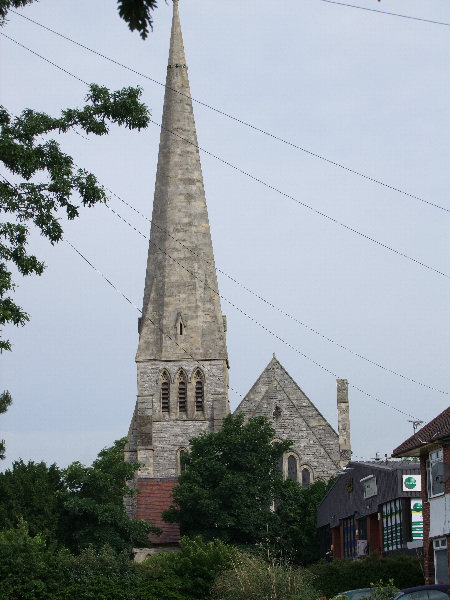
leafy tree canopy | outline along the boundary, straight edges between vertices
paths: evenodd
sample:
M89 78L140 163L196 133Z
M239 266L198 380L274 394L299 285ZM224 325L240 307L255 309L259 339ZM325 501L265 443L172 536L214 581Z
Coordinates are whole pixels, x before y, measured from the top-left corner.
M35 256L26 252L29 233L28 224L33 223L44 236L53 244L61 240L63 233L61 217L64 213L69 220L77 217L80 206L91 206L106 200L106 195L93 174L75 166L73 159L62 151L57 141L48 138L48 134L63 133L75 128L98 135L105 135L111 122L133 129L140 129L148 126L149 116L147 107L139 102L141 88L127 88L111 93L107 88L92 84L86 99L89 104L80 109L64 109L60 117L54 118L46 114L27 109L18 117L12 117L4 107L0 107L0 160L8 171L14 177L14 181L2 173L0 180L0 213L11 215L11 220L0 223L0 327L6 324L23 325L30 318L12 299L9 294L14 290L11 268L13 264L21 275L42 274L45 265ZM8 340L0 340L0 351L12 348Z
M55 465L48 466L44 463L25 463L21 460L14 462L12 469L0 474L0 529L14 528L21 519L27 522L27 530L32 536L41 535L48 541L78 553L84 548L91 546L98 549L107 544L115 551L130 550L134 547L149 546L148 533L157 530L143 521L131 520L126 514L123 498L134 493L126 484L132 478L139 464L124 461L123 452L126 439L115 441L114 446L102 450L91 466L87 467L78 462L72 463L66 470L61 470Z
M117 0L118 10L120 17L127 23L130 30L139 32L142 39L146 39L150 29L153 29L153 24L152 11L157 8L157 0ZM4 24L8 11L12 8L20 8L37 0L0 0L0 26Z
M278 467L279 459L291 446L291 441L273 443L274 429L264 417L254 417L244 424L244 414L227 415L220 431L215 433L204 433L190 441L190 452L185 461L185 468L173 493L174 505L163 514L166 520L179 523L183 534L190 535L200 535L207 540L217 538L233 544L255 544L266 539L274 523L274 514L270 507L282 482L282 475Z
M5 413L12 401L11 394L7 391L2 392L4 393L0 393L0 414ZM5 444L4 440L0 440L0 460L5 459Z

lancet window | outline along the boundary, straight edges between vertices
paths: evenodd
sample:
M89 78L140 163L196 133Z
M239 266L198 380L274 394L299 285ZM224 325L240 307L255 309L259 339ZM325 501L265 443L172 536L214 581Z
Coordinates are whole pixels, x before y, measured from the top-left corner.
M185 413L187 410L187 379L185 374L182 370L178 374L178 409L180 413Z
M291 454L288 456L287 465L287 478L297 481L298 479L298 466L297 461L298 463L296 456L295 456Z
M204 384L203 375L199 369L197 369L194 374L195 390L195 408L196 412L202 412L204 409Z
M170 379L169 375L166 370L161 373L160 380L161 380L160 389L161 411L167 413L170 411Z
M305 489L309 487L311 483L312 476L311 471L308 467L304 466L301 470L301 484L303 489Z

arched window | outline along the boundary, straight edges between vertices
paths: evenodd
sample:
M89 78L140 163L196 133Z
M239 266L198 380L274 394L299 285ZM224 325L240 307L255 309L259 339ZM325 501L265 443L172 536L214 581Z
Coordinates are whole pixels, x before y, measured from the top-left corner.
M297 458L293 455L292 454L288 456L287 467L287 478L297 481L298 479L298 471Z
M203 376L200 370L198 369L194 372L195 392L195 408L196 412L203 412L204 408L204 385Z
M311 472L307 467L303 467L301 473L301 484L303 489L304 489L308 488L311 482Z
M163 371L160 376L161 384L160 389L161 411L168 413L170 410L170 380L169 375L167 371Z
M184 372L180 371L178 374L178 409L180 413L186 412L187 408L187 387L186 376Z

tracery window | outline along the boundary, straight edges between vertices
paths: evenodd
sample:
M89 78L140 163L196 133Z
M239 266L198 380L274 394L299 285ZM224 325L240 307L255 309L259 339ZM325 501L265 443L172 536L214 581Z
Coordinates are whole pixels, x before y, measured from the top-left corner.
M161 382L160 393L161 407L161 411L168 413L170 410L170 379L169 375L166 371L162 371L160 378Z
M179 412L186 412L187 408L187 387L186 376L184 372L180 371L178 375L178 408Z
M195 390L195 408L196 412L202 412L204 409L204 386L203 375L199 369L197 369L194 374Z

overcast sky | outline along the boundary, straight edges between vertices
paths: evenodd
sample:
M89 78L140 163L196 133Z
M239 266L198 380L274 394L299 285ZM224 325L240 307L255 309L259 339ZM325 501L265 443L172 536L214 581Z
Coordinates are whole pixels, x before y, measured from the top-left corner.
M349 379L352 448L356 459L388 454L412 433L411 417L427 422L449 405L450 373L449 364L450 214L358 176L252 130L196 103L194 107L200 146L284 193L285 197L203 153L202 162L217 267L278 307L273 309L218 272L223 312L227 315L232 409L245 395L275 352L278 359L336 429L336 377ZM449 91L450 27L341 6L318 0L180 0L180 11L193 97L323 157L448 209L450 108ZM10 389L14 404L0 419L0 436L6 440L7 454L2 470L20 457L66 465L75 459L89 464L100 449L127 433L136 398L137 311L120 296L64 242L52 248L45 239L34 234L31 248L48 266L43 276L19 279L14 299L29 312L32 321L23 328L7 328L3 333L13 341L13 351L0 357L0 389ZM111 0L43 0L19 12L159 82L165 81L172 6L161 1L155 16L154 30L145 42L126 28ZM72 133L61 139L62 148L109 189L149 218L151 214L159 137L157 126L140 133L113 128L107 138L86 140ZM148 242L103 206L82 211L81 218L65 225L66 237L137 305L141 306ZM61 108L83 105L86 86L0 35L0 101L14 114L29 106L56 115ZM163 87L87 51L13 14L1 31L84 80L117 88L139 84L155 121L161 121ZM357 0L360 6L450 23L449 0ZM287 195L392 248L445 273L446 278L390 251L305 208ZM112 195L109 205L147 236L149 223ZM253 321L236 311L228 300L253 317ZM358 357L357 353L381 365L384 370ZM255 319L285 342L255 324Z

